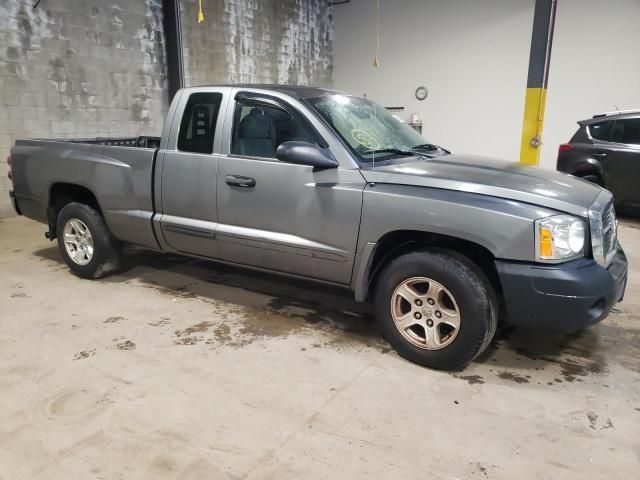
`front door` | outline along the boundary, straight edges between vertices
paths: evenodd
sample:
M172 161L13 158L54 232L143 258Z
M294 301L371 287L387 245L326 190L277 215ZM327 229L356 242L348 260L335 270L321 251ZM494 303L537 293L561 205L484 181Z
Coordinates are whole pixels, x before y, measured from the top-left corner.
M235 103L229 153L219 157L217 179L218 213L217 241L221 258L228 261L344 284L349 284L355 255L365 181L358 170L339 168L316 171L312 167L281 162L276 159L276 147L285 141L296 140L318 143L319 135L299 115L294 118L291 106L283 102L264 101L257 98L238 98Z
M158 153L164 157L158 163L161 173L161 200L162 214L160 218L161 232L165 241L169 247L181 252L216 258L218 256L215 239L215 231L218 219L217 215L216 174L220 156L213 154L215 140L219 145L224 115L223 103L224 93L213 88L209 91L192 93L181 100L179 111L184 112L180 125L175 149L167 149Z

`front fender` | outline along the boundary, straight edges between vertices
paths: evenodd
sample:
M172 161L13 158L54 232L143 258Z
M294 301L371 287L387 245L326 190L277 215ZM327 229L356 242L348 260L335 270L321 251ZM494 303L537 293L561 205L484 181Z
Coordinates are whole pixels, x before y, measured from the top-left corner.
M519 261L535 261L534 220L558 213L554 210L525 203L473 193L430 188L388 184L371 184L365 187L361 225L352 285L357 297L364 295L371 266L371 259L377 243L385 235L395 231L412 231L443 235L467 241L485 247L495 258Z

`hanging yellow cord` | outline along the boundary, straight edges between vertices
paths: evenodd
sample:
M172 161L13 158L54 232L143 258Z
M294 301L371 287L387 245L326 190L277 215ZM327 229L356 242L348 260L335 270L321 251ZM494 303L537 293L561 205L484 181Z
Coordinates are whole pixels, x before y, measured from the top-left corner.
M374 67L378 67L380 65L379 58L379 49L380 39L379 35L380 15L380 0L377 0L376 15L376 47L373 65Z
M205 21L204 14L202 8L202 0L198 0L199 8L197 21L198 23L202 23Z

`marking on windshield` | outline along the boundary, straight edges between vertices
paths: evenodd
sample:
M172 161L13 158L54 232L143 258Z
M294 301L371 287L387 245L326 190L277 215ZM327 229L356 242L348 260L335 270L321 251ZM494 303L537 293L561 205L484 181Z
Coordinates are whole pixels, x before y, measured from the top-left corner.
M370 149L380 149L381 145L376 138L369 133L359 129L353 129L351 134L355 141L364 146Z

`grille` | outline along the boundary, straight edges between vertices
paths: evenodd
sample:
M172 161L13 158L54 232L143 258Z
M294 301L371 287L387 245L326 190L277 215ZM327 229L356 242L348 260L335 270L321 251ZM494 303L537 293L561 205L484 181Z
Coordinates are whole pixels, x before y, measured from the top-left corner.
M608 267L613 259L617 249L617 226L614 206L611 194L607 190L602 190L589 210L589 217L591 233L592 252L595 260L604 267Z

